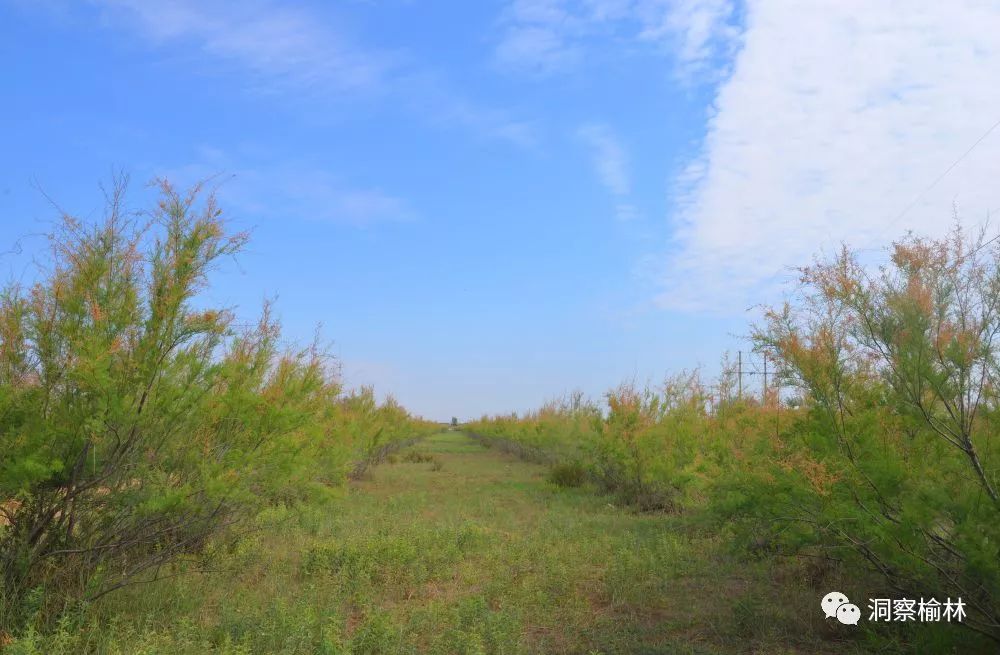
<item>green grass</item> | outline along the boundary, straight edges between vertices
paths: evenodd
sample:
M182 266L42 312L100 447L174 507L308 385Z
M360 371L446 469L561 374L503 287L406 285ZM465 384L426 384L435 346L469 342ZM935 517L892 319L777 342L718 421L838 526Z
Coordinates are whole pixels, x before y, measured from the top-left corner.
M341 498L296 509L274 508L259 516L256 526L225 555L226 570L209 576L182 576L115 594L76 621L70 615L55 634L22 638L10 650L23 653L469 653L862 653L857 631L823 622L818 603L822 593L805 583L803 571L732 560L721 549L723 539L682 516L638 514L616 506L589 488L562 488L547 480L548 470L484 448L458 431L448 431L426 439L411 449L431 456L431 461L407 462L404 451L393 463L374 468L370 478L353 484Z

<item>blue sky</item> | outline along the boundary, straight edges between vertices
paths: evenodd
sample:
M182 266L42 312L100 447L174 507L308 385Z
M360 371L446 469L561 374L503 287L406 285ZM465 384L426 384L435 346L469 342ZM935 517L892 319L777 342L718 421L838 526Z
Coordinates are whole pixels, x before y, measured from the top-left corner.
M875 250L907 229L936 234L950 222L953 205L973 224L1000 207L995 178L1000 138L991 134L944 179L931 183L1000 117L1000 91L982 83L998 70L998 8L982 4L817 2L808 9L771 0L505 0L490 2L357 1L334 3L148 1L66 2L0 2L2 149L0 165L0 252L19 242L24 252L0 256L6 278L30 276L29 254L44 246L38 234L56 215L45 194L79 217L100 216L102 183L118 168L130 172L136 205L150 194L143 183L160 175L184 185L212 175L235 227L254 229L250 250L218 274L209 298L251 316L272 296L290 339L307 340L320 322L351 384L370 383L427 417L443 419L525 409L578 387L594 397L624 379L659 380L668 372L701 365L711 374L724 351L738 349L756 303L780 300L793 267L842 241Z

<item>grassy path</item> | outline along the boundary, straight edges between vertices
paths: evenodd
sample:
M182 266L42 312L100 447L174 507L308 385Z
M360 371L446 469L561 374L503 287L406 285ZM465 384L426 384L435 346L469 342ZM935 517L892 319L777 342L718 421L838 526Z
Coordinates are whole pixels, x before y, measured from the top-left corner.
M654 566L684 567L683 554L675 540L653 538L663 530L656 521L621 512L605 499L583 491L561 489L545 482L546 469L487 449L460 433L452 432L431 437L415 449L433 456L435 463L400 463L377 468L371 479L356 486L349 515L342 516L347 533L359 534L359 549L382 554L364 598L381 600L392 624L402 628L405 643L421 651L462 652L643 652L654 652L664 633L685 631L690 600L679 594L677 608L651 606L644 601L661 590L643 572Z
M686 517L636 514L587 489L563 489L546 481L546 469L485 448L459 432L445 432L425 440L373 470L369 479L354 484L342 498L270 510L258 518L258 526L225 556L228 570L211 576L183 576L109 598L95 624L76 637L44 644L37 652L285 654L334 653L370 654L671 653L858 653L822 620L816 595L803 581L807 571L775 570L730 559L720 549L721 538Z
M510 653L637 653L794 652L787 634L773 631L769 623L786 621L766 608L767 599L747 589L766 580L769 572L753 571L715 557L715 538L683 525L673 517L641 515L612 506L608 498L584 489L562 489L546 481L546 469L487 449L459 432L449 432L432 437L410 450L434 457L433 462L409 463L405 452L396 463L376 468L371 479L358 484L338 521L338 533L352 536L329 552L324 570L343 577L352 612L347 625L355 650L373 652ZM803 643L801 652L817 652L823 645Z

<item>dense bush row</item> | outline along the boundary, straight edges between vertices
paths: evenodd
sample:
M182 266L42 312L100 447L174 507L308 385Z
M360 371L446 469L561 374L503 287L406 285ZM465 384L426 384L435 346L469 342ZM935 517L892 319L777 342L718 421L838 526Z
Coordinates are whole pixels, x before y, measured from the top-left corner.
M567 400L551 402L539 410L522 415L487 417L464 426L483 442L529 460L560 466L556 476L569 474L567 467L583 470L581 477L645 510L670 510L693 504L703 504L723 471L731 470L753 450L769 446L777 425L790 421L795 410L723 396L722 402L711 403L711 394L696 374L684 373L668 380L660 389L624 384L606 394L604 407L575 395Z
M582 468L590 479L646 509L705 510L738 526L734 539L755 552L808 555L873 575L899 598L962 598L966 605L965 627L1000 642L1000 343L1000 247L995 239L969 238L957 228L947 239L931 240L910 237L894 245L891 263L872 273L848 251L802 271L801 294L752 329L755 346L777 363L784 396L773 395L766 404L732 399L730 380L722 380L722 399L711 399L695 375L679 376L658 390L624 386L608 393L604 407L574 398L523 416L483 418L467 427L488 441Z
M247 235L228 233L213 198L195 190L181 195L164 182L157 207L150 213L127 213L121 186L111 195L105 220L94 226L67 217L51 239L51 257L31 286L10 285L0 293L0 640L31 623L48 620L75 601L98 598L120 587L206 566L210 547L230 527L269 503L286 502L341 486L349 474L384 456L389 445L425 433L430 426L412 418L392 400L379 403L370 388L346 394L319 346L291 349L280 346L279 328L267 306L256 326L238 330L230 310L206 307L200 295L215 264L243 248Z

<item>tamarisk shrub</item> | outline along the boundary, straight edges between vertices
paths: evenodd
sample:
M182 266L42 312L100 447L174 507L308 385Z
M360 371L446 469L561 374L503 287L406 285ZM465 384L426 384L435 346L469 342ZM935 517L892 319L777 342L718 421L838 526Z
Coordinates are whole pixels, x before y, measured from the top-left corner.
M801 301L770 312L754 338L780 362L785 382L803 391L806 413L779 449L777 465L767 470L771 480L749 495L747 509L770 520L777 536L813 543L864 562L906 597L961 597L969 606L965 625L1000 641L1000 385L997 335L1000 331L1000 245L982 234L970 239L959 227L940 240L911 237L895 243L890 264L871 274L849 250L803 270Z
M115 589L204 564L208 540L262 503L289 500L309 485L330 485L344 480L360 443L373 432L398 438L414 425L396 403L380 409L369 393L346 398L319 347L289 350L278 347L280 331L267 306L256 326L237 331L229 310L206 308L200 295L214 266L243 249L248 235L228 232L214 197L197 186L183 195L166 182L159 184L159 201L150 213L129 213L124 206L125 182L116 183L103 221L93 226L67 216L51 239L51 260L31 287L8 286L0 294L0 630L13 633L26 621L54 615L75 599L95 599ZM364 423L373 416L386 425Z

